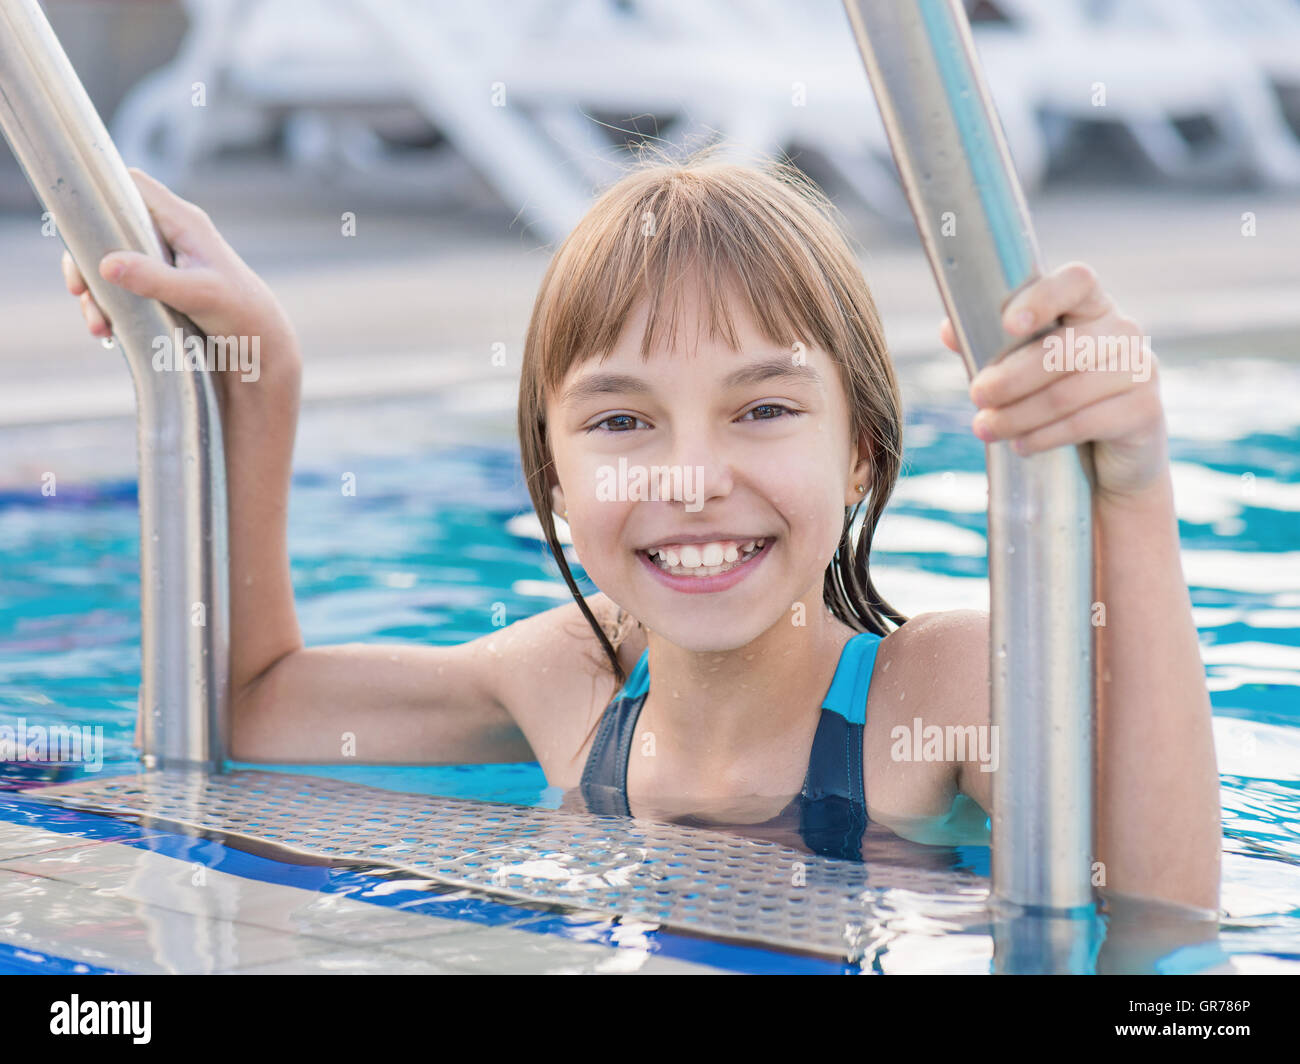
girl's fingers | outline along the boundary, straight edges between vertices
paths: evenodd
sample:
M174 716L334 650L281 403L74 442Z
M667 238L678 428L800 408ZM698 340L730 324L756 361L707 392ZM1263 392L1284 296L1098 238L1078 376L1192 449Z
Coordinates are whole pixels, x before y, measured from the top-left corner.
M103 337L111 336L111 326L106 318L95 302L80 272L70 254L65 249L61 258L61 265L67 289L71 295L78 297L83 318L91 335Z
M82 312L88 328L92 335L103 337L111 335L111 326L100 310L88 291L81 293L80 301Z
M1029 435L1055 424L1068 422L1079 410L1108 397L1134 390L1134 382L1128 373L1101 371L1084 371L1063 375L1057 374L1054 382L1015 402L980 410L972 424L973 431L983 440L1012 439Z
M1104 316L1114 309L1111 299L1101 287L1094 271L1083 262L1069 263L1038 279L1012 298L1003 312L1003 326L1011 335L1027 336L1060 318L1067 324L1080 321L1090 321Z
M68 292L74 296L79 296L88 289L85 282L70 253L65 250L62 255L61 262L62 272Z
M951 350L957 353L961 353L960 347L956 337L955 330L949 318L945 317L940 325L939 332L940 339L943 344Z
M1063 332L1059 328L1040 340L1015 349L996 363L979 371L972 380L969 395L977 407L1001 407L1010 405L1045 388L1061 378L1061 371L1049 369L1045 357L1050 337L1056 337L1064 344Z
M210 310L218 297L219 277L210 268L192 268L180 269L152 256L130 251L114 251L104 256L99 265L100 274L107 280L132 293L161 301L185 314L194 315Z
M164 185L137 167L128 169L137 186L166 243L176 252L199 258L203 258L203 245L215 230L207 213L196 205L179 197Z
M1102 320L1092 322L1087 329L1076 331L1072 325L1061 326L1013 351L998 362L979 371L971 382L970 397L977 406L1007 406L1035 393L1076 372L1128 372L1137 368L1137 353L1149 351L1137 325L1128 319L1111 313Z
M1161 412L1159 397L1155 389L1142 388L1126 390L1105 396L1076 410L1066 417L1014 439L1013 448L1021 455L1035 454L1055 447L1092 441L1117 440L1134 435L1160 422Z
M177 196L163 184L137 168L128 169L162 238L174 254L174 265L155 256L131 250L109 251L96 265L99 275L111 284L139 296L160 301L199 322L219 323L241 307L237 268L243 266L219 235L205 211ZM61 261L67 291L81 298L83 316L92 335L111 336L111 324L90 294L84 275L66 251Z

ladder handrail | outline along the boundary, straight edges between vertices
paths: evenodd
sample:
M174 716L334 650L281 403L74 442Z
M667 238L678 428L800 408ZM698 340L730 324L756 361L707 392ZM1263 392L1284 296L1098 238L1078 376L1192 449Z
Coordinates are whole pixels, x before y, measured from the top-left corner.
M999 766L993 777L992 902L1005 911L1030 908L1077 916L1092 908L1093 696L1091 445L1058 448L1028 457L1016 456L1005 441L985 446L989 481L990 677L991 718L999 748ZM1000 319L1009 299L1041 273L1030 217L976 54L962 0L844 0L920 234L971 376L1024 342L1005 333ZM1042 933L1035 963L1049 969L1072 969L1081 955L1070 934ZM1008 949L1022 959L1026 951L1022 925Z
M156 301L138 297L101 279L97 263L111 250L135 250L171 260L139 192L50 25L35 0L0 0L0 128L98 303L110 320L134 380L136 396L141 534L141 749L146 768L189 766L221 772L228 742L229 606L225 461L220 413L212 381L205 370L154 370L152 363L157 338L203 336L188 319Z

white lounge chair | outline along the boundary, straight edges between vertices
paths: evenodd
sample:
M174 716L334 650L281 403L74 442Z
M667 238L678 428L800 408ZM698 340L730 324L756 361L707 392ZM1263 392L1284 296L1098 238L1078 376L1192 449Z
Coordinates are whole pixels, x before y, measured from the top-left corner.
M113 135L128 163L144 167L170 183L181 184L199 157L234 139L246 139L272 126L273 119L290 116L290 146L304 146L326 115L333 130L358 136L362 125L345 117L365 108L373 112L414 111L425 117L518 213L552 240L566 233L588 204L587 185L521 109L493 106L490 56L497 27L480 17L486 7L452 4L431 5L400 0L183 0L193 23L176 57L133 89L114 118ZM203 108L192 105L195 86L201 84L206 97Z
M1148 0L1124 0L1123 4L1069 0L984 0L1007 15L1005 27L983 26L977 40L987 69L1020 66L1026 86L1043 110L1069 122L1109 122L1125 128L1149 163L1168 178L1190 180L1207 177L1246 176L1281 184L1300 182L1300 155L1260 66L1229 41L1189 30L1187 18L1171 18ZM1185 131L1198 119L1205 133L1202 144L1194 144ZM1200 0L1181 0L1170 8L1191 7Z

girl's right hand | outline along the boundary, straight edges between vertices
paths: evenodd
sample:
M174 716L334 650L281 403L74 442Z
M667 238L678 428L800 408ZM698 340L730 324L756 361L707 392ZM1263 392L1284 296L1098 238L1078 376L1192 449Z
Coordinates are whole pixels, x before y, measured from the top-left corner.
M130 168L130 172L164 240L173 251L175 266L149 255L127 250L110 252L97 264L102 278L136 295L159 300L186 316L208 336L260 337L261 376L297 377L302 365L296 335L285 311L267 285L224 240L204 210L179 197L140 169ZM80 298L83 315L91 334L103 338L111 336L112 326L91 295L82 274L67 251L62 254L63 273L69 293Z

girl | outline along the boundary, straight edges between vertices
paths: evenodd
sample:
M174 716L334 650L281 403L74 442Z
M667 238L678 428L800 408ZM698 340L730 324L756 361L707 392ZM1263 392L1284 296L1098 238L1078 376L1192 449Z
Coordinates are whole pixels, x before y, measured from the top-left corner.
M526 485L574 601L459 646L304 646L293 607L285 520L302 361L294 331L272 293L220 236L205 213L139 171L131 172L176 258L174 267L136 253L112 252L98 266L104 279L177 308L209 334L260 336L264 366L257 382L218 372L230 495L232 757L247 761L339 762L345 732L366 763L539 762L552 786L580 789L594 809L666 817L701 814L739 824L762 824L797 807L814 847L854 852L867 819L917 841L946 840L959 794L992 813L988 760L918 761L896 756L895 727L988 727L988 615L970 610L905 618L880 596L868 571L872 535L900 472L902 421L898 389L872 298L828 201L791 167L743 168L705 158L639 167L606 191L555 254L536 299L523 356L518 421ZM1028 343L971 382L979 438L1012 441L1020 454L1095 440L1098 600L1106 604L1099 663L1096 852L1107 890L1218 910L1219 803L1209 701L1181 565L1157 375L1059 369ZM1025 287L1004 310L1005 329L1026 338L1059 316L1076 338L1140 337L1086 267L1074 262ZM575 550L600 593L583 598L564 560L554 518L567 520ZM94 336L111 332L66 254L64 274ZM955 351L952 327L944 321L940 338Z

